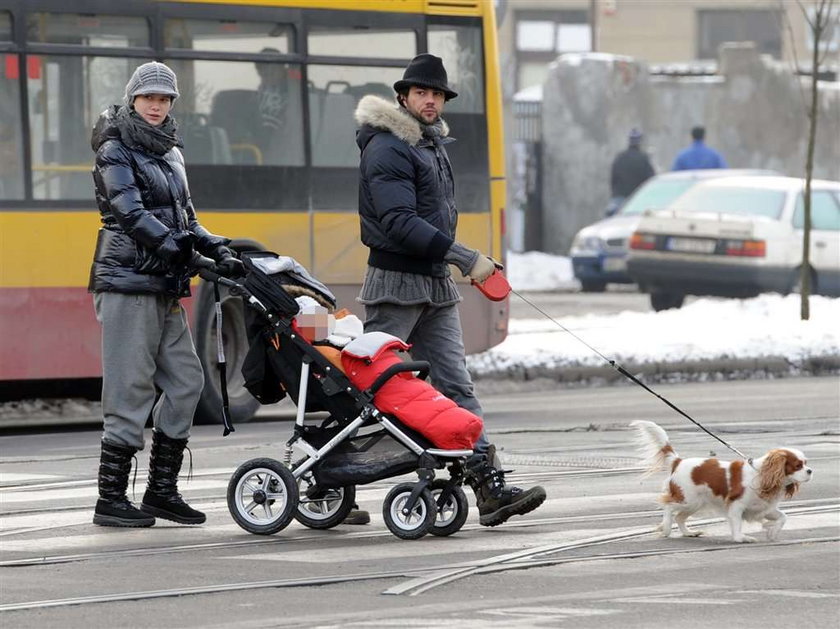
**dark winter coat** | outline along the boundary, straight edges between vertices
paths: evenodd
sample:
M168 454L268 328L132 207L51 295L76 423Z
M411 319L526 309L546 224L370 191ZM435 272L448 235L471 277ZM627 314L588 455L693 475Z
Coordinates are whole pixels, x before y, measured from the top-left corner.
M357 143L361 150L359 193L359 207L362 241L369 249L368 265L382 269L444 278L447 272L444 256L453 242L457 223L453 173L444 145L453 141L444 122L436 127L441 137L429 136L417 120L394 103L375 96L366 96L359 103L355 116L360 128L357 134Z
M611 174L611 192L613 197L628 197L643 183L655 174L654 170L647 155L636 146L631 146L616 157L612 165Z
M88 289L93 292L105 292L163 294L178 297L189 295L189 274L186 264L173 268L154 252L170 232L191 232L196 251L211 257L218 257L220 248L228 244L228 239L213 235L198 223L188 188L183 156L176 146L159 155L144 146L126 140L119 108L115 106L103 112L93 131L91 143L96 155L93 171L96 198L102 221L97 240Z

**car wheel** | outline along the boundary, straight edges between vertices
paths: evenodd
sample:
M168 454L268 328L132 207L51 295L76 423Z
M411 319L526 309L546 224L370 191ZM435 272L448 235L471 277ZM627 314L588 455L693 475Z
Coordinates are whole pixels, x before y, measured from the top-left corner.
M594 280L581 280L581 287L583 292L590 292L595 293L604 292L606 288L606 282Z
M659 292L652 292L650 295L650 302L653 309L657 312L669 309L679 309L683 304L685 296L683 294Z

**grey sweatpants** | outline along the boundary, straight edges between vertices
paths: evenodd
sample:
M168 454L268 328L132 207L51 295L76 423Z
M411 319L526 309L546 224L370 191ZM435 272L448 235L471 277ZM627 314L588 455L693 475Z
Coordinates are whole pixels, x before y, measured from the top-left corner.
M143 429L151 412L155 428L174 440L188 438L194 414L204 383L203 372L192 341L185 312L177 299L160 295L142 294L137 295L103 292L94 295L94 304L97 320L102 324L102 353L103 375L102 404L104 420L104 440L141 449L144 445ZM156 389L162 393L155 404Z
M380 331L393 335L412 345L410 352L413 359L428 361L430 365L430 381L433 386L460 406L481 417L483 412L474 392L474 386L466 366L462 329L457 305L436 307L426 304L408 306L383 303L365 306L366 319L364 326L365 332ZM476 452L485 452L490 444L483 430L474 448Z

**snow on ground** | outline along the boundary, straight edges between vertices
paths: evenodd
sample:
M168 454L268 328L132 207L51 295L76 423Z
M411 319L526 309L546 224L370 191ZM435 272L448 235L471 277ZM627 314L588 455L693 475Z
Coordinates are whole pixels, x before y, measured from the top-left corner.
M659 312L625 312L609 315L594 315L556 318L558 323L606 357L622 364L669 363L684 361L784 357L797 364L808 358L840 356L840 299L814 296L810 300L810 321L800 321L800 299L798 295L765 294L751 299L700 298L679 309ZM606 364L603 358L556 324L535 311L533 319L510 320L509 337L500 345L488 351L468 358L470 370L477 375L509 369L515 366L548 368L578 366L601 366ZM514 290L567 290L576 286L568 258L533 252L508 255L508 277Z

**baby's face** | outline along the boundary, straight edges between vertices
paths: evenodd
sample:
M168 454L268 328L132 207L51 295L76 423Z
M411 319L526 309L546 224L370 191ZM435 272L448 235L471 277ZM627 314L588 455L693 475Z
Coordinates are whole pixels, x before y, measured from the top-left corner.
M329 314L326 308L319 306L309 312L300 314L296 318L298 327L302 335L309 341L316 341L326 339L332 332L335 326L335 321L334 316Z

